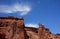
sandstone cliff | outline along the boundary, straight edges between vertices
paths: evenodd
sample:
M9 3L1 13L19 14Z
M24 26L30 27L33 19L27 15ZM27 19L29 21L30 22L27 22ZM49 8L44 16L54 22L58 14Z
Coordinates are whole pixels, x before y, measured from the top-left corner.
M24 23L24 19L22 18L18 18L10 16L6 17L0 17L0 39L60 39L60 34L52 34L49 29L44 27L44 25L40 24L39 23L39 28L27 27L25 27Z

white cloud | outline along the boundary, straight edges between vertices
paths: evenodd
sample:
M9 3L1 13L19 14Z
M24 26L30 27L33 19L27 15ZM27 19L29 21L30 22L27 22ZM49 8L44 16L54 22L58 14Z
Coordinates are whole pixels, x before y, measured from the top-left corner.
M15 4L10 6L6 5L0 5L0 13L12 13L19 12L21 14L19 15L24 15L29 14L27 13L31 11L31 7L28 5L16 4Z
M30 24L25 24L26 27L33 27L38 28L39 27L38 24L28 23Z

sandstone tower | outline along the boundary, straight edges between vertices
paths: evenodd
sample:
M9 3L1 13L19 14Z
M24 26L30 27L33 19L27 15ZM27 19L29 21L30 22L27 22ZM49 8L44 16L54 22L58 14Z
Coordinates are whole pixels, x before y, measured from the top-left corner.
M43 24L39 24L38 33L39 39L60 39L60 34L55 34L51 33L49 29L44 27L44 25Z
M39 39L48 39L49 33L49 29L45 28L43 24L39 24L38 35L39 35Z

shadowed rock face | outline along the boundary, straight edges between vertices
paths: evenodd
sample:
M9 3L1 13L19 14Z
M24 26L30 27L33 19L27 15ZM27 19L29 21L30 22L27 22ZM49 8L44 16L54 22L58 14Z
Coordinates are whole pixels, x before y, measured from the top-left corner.
M4 34L0 34L0 39L6 39Z
M10 16L6 17L0 17L0 39L60 39L60 34L53 34L48 30L50 29L45 28L44 25L40 24L39 27L40 28L27 27L24 26L24 19L22 18L18 18Z

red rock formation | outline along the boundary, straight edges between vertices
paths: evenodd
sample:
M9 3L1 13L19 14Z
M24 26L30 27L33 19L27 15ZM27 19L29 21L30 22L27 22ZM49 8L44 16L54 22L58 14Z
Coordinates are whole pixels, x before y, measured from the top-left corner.
M38 29L37 28L29 27L25 27L26 32L27 31L31 31L37 33L38 33Z
M60 34L52 34L47 27L46 29L43 24L39 24L39 28L27 27L25 27L24 23L24 19L22 18L18 18L10 16L11 17L7 16L9 17L0 17L0 39L60 39Z
M60 39L60 34L53 34L48 30L50 29L45 28L43 24L38 25L40 26L38 30L38 33L39 39Z
M25 38L24 35L24 20L21 18L9 17L0 17L0 34L4 34L6 39L24 39ZM1 38L1 37L0 36L0 38Z

